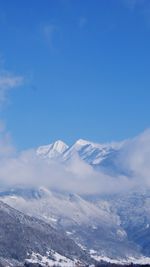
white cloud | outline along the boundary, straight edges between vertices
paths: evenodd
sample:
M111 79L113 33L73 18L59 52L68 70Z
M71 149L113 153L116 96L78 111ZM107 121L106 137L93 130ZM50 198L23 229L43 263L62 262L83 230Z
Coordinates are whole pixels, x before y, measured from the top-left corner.
M15 88L22 85L23 84L23 80L24 80L22 76L13 75L13 74L6 72L1 72L0 75L0 104L2 104L7 98L8 92L14 88Z
M120 163L123 167L131 172L132 176L139 184L147 186L150 186L150 128L143 133L138 136L127 142L120 154Z
M93 170L93 168L83 161L77 156L74 158L72 160L67 166L55 161L43 160L37 156L34 150L28 150L22 152L15 156L8 153L7 158L4 152L4 154L0 161L0 184L4 185L12 186L16 185L35 186L35 187L44 186L49 188L54 189L76 193L83 194L91 194L110 193L119 192L131 189L134 185L135 182L124 176L117 177L112 177L103 173L97 172ZM11 146L8 141L6 148ZM5 147L5 143L3 139L3 147Z
M93 194L106 193L117 192L125 189L131 187L133 183L132 183L125 177L121 177L117 179L103 174L94 172L87 164L81 161L78 161L78 171L81 167L81 174L79 170L77 174L77 172L68 167L67 169L62 165L55 162L49 162L44 161L36 156L33 150L23 152L17 157L8 158L0 161L0 180L2 184L10 185L20 185L20 184L28 186L44 186L53 189L61 190L66 191L73 192L81 194Z
M16 151L14 146L13 146L11 141L11 137L10 133L6 131L5 124L1 119L0 121L0 161L5 159L11 156L12 157L14 155L15 151Z
M49 188L83 194L119 193L143 187L148 188L150 187L150 130L147 130L142 134L125 143L118 159L119 165L132 173L132 176L118 175L115 176L107 175L101 172L94 171L93 168L83 161L77 156L66 166L58 162L40 159L36 154L34 150L29 150L23 151L18 154L14 153L14 148L11 144L9 136L6 132L3 133L3 137L0 142L0 184L11 186L17 185L34 186L44 186Z
M49 23L51 24L45 24L45 25L41 27L42 31L42 33L43 33L46 40L51 47L53 47L55 41L60 35L60 31L59 27L55 24Z

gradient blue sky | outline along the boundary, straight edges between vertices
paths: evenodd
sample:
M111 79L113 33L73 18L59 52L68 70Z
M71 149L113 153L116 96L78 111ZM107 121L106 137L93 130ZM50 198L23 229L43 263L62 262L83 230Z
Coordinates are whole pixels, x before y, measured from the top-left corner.
M126 139L137 134L150 126L150 0L144 0L29 0L9 0L5 1L0 0L0 70L3 75L8 74L23 77L22 86L9 91L8 99L1 106L1 119L5 121L15 143L19 149L33 147L51 142L57 139L61 139L70 144L80 137L98 142L103 142Z

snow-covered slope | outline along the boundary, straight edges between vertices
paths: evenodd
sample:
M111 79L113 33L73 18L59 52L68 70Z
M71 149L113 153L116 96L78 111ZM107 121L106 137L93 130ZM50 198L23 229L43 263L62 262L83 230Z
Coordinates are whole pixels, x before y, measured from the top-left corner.
M150 197L149 192L138 192L121 195L106 196L102 197L98 195L95 200L89 197L88 200L76 194L70 194L51 191L45 188L33 189L29 198L29 188L26 195L25 188L7 192L2 194L1 199L5 202L13 207L18 209L29 215L33 215L38 218L43 220L57 229L62 229L65 231L69 238L73 239L77 244L91 254L96 259L106 259L111 262L130 262L131 260L135 262L149 260L149 258L144 258L145 256L150 258L150 236L149 232L150 226L150 207L149 209Z
M6 266L25 266L17 264L18 263L23 263L27 258L32 259L32 254L39 254L44 257L47 256L47 252L49 252L52 250L57 254L63 256L64 258L68 258L74 262L74 260L80 260L83 262L88 262L90 258L86 254L83 250L76 245L73 240L69 239L66 234L62 231L57 229L57 230L53 228L48 224L41 220L26 215L12 208L4 203L0 201L0 262L0 266L3 266L1 262L1 258L5 259L11 262L12 264ZM50 252L49 259L53 260ZM16 261L14 264L12 263Z
M59 140L51 144L39 147L37 150L37 155L38 155L44 158L56 158L63 154L66 150L68 147L63 141Z
M34 215L34 216L44 220L50 224L57 229L62 229L66 231L67 235L75 241L79 245L83 248L89 251L93 249L97 251L98 255L101 255L113 258L124 258L139 255L139 251L137 246L132 242L128 240L128 237L126 232L121 225L120 217L115 212L111 207L109 202L101 200L99 203L93 203L84 199L80 196L72 194L67 194L55 192L51 192L44 189L40 189L41 197L37 198L30 199L14 194L6 196L0 197L5 202L29 215ZM46 192L41 194L41 190L43 190Z
M101 205L97 206L90 202L85 200L80 196L76 194L64 194L59 192L53 192L44 188L39 188L38 199L34 197L29 199L27 194L26 198L22 196L22 192L18 191L18 195L16 195L16 191L14 194L13 192L7 196L1 197L4 201L11 205L18 207L18 210L24 208L24 212L30 212L32 215L37 216L45 217L47 221L52 222L59 221L63 226L76 224L81 225L83 224L94 228L100 224L112 226L116 225L118 228L120 223L118 217L115 213L111 212L109 205L106 205L106 203L101 203Z
M94 167L105 166L105 160L109 159L110 162L113 154L114 158L114 154L118 152L124 144L126 142L111 143L103 144L99 144L85 140L81 139L79 139L71 146L70 147L63 142L61 141L56 141L56 142L49 145L39 147L37 150L37 155L38 155L43 158L56 159L58 159L65 163L66 162L73 160L76 156L77 155L83 160ZM111 162L110 165L112 164Z
M138 244L141 248L142 253L147 256L150 256L150 195L149 190L145 191L141 190L142 191L128 193L121 196L117 196L117 199L116 197L111 200L111 205L117 210L117 214L118 214L122 222L122 227L124 228L128 235L129 239Z
M70 267L83 266L83 264L80 260L67 258L68 257L63 256L60 254L52 250L50 252L49 250L45 256L41 255L38 253L32 253L31 257L30 259L26 259L25 263L28 264L39 264L41 267L41 265L51 267L57 266L62 267Z

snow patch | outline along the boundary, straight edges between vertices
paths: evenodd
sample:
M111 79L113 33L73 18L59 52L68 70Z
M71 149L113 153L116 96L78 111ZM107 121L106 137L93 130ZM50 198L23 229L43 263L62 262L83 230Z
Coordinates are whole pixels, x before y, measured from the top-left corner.
M52 250L46 253L48 254L45 256L43 256L37 253L32 252L31 258L30 259L26 259L26 262L31 263L37 263L45 265L43 266L51 267L55 265L55 266L64 267L74 267L78 265L79 266L83 266L83 264L79 261L75 259L75 260L70 259Z
M98 252L94 250L91 249L90 252L91 257L97 261L102 261L114 264L127 265L134 264L138 264L142 265L146 264L150 264L150 257L140 256L142 257L137 258L133 257L129 257L125 259L117 258L119 259L111 258L110 258L106 256L102 255L98 255Z

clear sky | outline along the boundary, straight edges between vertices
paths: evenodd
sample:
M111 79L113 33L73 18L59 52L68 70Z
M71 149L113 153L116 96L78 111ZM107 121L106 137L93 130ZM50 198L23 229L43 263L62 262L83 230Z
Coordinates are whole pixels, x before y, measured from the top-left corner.
M0 0L0 85L1 119L5 121L15 143L19 149L33 147L60 139L70 144L80 138L101 142L126 139L139 133L150 126L150 0L144 0L21 0Z

